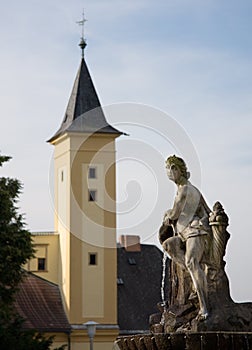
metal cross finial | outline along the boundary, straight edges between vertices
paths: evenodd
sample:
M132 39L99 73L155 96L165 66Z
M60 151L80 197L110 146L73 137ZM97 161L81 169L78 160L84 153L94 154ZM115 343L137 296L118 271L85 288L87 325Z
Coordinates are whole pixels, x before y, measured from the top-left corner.
M82 53L82 59L84 56L84 50L87 44L86 43L86 39L84 37L84 25L87 20L85 19L84 14L84 9L82 15L82 20L75 22L78 24L81 26L82 26L82 31L81 40L79 46L81 47Z

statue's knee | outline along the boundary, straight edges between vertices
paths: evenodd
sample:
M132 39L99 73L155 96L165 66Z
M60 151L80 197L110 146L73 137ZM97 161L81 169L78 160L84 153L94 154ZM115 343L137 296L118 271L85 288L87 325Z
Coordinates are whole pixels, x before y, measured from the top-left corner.
M167 240L165 240L162 245L164 250L168 253L169 253L169 242L168 244Z
M170 255L172 255L173 249L173 247L172 240L168 238L168 239L165 240L162 245L165 251Z

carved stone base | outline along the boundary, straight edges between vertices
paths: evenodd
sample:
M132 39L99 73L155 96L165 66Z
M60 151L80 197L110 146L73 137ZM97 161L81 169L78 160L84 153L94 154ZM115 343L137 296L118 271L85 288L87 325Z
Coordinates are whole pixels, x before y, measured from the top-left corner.
M173 304L166 308L161 316L150 317L150 330L154 333L159 329L156 325L162 323L164 333L181 332L207 332L212 331L245 332L252 332L252 302L242 303L235 303L230 296L228 279L224 270L224 262L222 268L218 271L209 268L208 273L208 307L209 315L206 320L197 320L199 309L197 294L195 298L186 297L184 303L181 303L182 298L177 298ZM188 287L187 289L187 293L182 294L188 296Z
M220 309L213 309L211 313L207 319L203 321L191 320L191 331L197 332L214 331L223 331L246 332L252 332L252 303L234 303L234 302L224 306Z
M150 332L157 333L163 332L167 334L175 332L207 332L211 331L232 332L252 332L252 303L235 303L231 301L220 307L217 306L210 309L210 314L206 320L197 320L198 309L197 306L191 303L184 305L174 306L165 311L164 312L162 318L164 322L163 327L160 323L150 325Z
M125 337L119 337L114 344L114 350L179 350L177 349L186 350L232 350L252 350L252 333L240 332L233 333L229 332L209 332L207 333L184 333L162 334L133 335Z

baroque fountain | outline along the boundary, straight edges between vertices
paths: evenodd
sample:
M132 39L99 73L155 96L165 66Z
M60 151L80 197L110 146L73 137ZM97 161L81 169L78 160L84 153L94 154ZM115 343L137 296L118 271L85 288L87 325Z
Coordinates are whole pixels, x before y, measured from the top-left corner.
M235 303L230 296L229 283L225 270L225 263L224 259L227 242L230 236L227 230L228 224L228 218L220 202L215 203L211 211L201 193L189 180L190 174L183 159L174 155L169 157L166 162L167 176L177 185L177 193L175 197L173 207L165 213L164 219L159 231L159 238L164 250L163 266L165 272L166 256L170 257L170 291L169 300L165 300L163 287L165 276L163 272L162 286L161 290L162 302L159 306L160 314L150 315L150 333L145 335L135 335L120 337L116 340L114 348L122 350L184 350L252 350L252 303Z

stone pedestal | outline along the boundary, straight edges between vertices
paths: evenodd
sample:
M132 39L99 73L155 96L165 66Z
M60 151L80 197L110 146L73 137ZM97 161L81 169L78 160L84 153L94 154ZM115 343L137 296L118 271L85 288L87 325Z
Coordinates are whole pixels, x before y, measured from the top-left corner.
M174 332L206 332L210 331L241 332L252 332L252 303L235 303L230 296L228 279L225 272L225 264L224 261L219 271L209 267L207 275L208 285L208 303L209 315L206 320L197 320L198 310L198 302L197 295L191 291L191 284L188 279L187 272L183 270L177 271L180 269L178 266L172 268L174 272L176 267L176 277L175 286L172 287L172 294L170 303L164 310L162 315L163 325L163 332L168 334ZM157 315L150 326L150 331L156 332L155 328L158 329L156 320L158 319ZM180 277L183 280L180 286ZM185 281L188 281L187 286ZM160 320L161 322L161 313Z
M240 332L206 332L204 333L183 333L161 334L135 335L124 337L119 337L115 343L113 350L252 350L252 333Z

